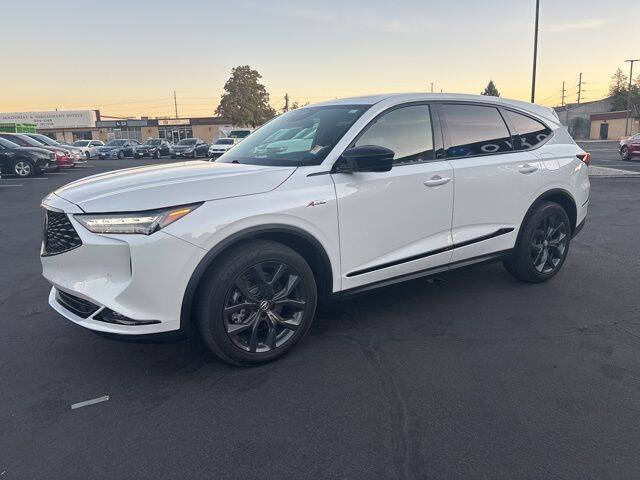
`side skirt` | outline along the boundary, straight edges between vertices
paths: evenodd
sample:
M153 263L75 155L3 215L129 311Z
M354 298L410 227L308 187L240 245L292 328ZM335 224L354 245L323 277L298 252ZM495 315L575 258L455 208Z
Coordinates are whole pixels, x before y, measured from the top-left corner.
M498 261L507 260L513 258L514 252L513 248L460 261L437 267L434 267L398 276L335 293L331 295L330 300L339 300L357 295L374 289L420 278L434 275L448 271L484 263L490 263Z

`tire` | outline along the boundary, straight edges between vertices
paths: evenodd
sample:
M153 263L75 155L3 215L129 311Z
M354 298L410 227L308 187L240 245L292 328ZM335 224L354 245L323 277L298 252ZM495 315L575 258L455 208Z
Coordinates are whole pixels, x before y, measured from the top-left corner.
M160 159L161 158L161 154L159 150L155 150L157 151L155 152L153 158L158 159Z
M631 159L631 155L629 150L627 146L623 146L620 151L620 154L623 161L630 161Z
M88 161L91 157L91 155L89 151L85 151L85 156Z
M504 266L509 273L519 280L531 283L539 283L549 280L559 272L563 265L568 253L571 236L571 224L566 212L559 204L551 202L542 202L534 212L525 221L522 227L522 234L517 244L514 258L503 262Z
M317 298L317 289L315 279L309 265L297 252L286 246L276 242L264 240L244 242L232 248L221 257L203 279L198 289L194 311L197 328L205 345L222 360L236 365L253 366L266 363L282 356L297 344L309 330L315 313Z
M13 164L12 168L12 172L17 176L23 178L31 177L35 174L36 170L34 164L29 160L21 158L18 158Z
M121 160L125 158L125 155L123 151L119 151L117 155L117 157L120 161Z

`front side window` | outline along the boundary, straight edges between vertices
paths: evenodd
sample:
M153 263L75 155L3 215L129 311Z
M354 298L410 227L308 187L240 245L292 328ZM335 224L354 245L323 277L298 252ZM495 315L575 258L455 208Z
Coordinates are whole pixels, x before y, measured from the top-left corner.
M414 105L394 109L378 117L357 140L353 146L373 145L388 148L394 152L394 165L422 162L434 159L434 152L432 128L429 105Z
M545 141L551 133L550 129L540 122L528 116L508 110L505 111L517 133L515 137L515 150L524 150L533 148Z
M443 104L442 109L443 115L446 122L450 145L447 149L447 156L454 158L469 156L484 155L512 151L513 148L509 131L497 108L484 106L457 104Z
M290 111L272 120L251 134L219 158L218 162L235 163L242 163L275 166L294 166L319 165L356 120L368 109L371 105L324 105L326 106L306 107Z

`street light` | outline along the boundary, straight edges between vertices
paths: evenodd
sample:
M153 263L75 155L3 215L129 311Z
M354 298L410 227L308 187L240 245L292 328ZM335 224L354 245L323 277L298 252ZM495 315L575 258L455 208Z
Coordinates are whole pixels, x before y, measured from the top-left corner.
M531 103L534 103L535 99L535 94L536 72L537 55L538 37L539 10L539 0L536 0L535 22L534 43L533 65L532 82L531 99Z
M633 66L634 62L640 61L640 59L628 59L624 61L630 63L629 87L628 88L627 110L626 117L625 132L625 136L629 135L629 124L631 105L632 84Z

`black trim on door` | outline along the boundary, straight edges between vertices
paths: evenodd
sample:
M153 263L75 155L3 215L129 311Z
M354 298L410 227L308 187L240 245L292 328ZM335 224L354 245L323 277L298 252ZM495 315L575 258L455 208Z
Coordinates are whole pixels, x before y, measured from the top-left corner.
M449 251L493 238L512 232L515 228L502 228L489 234L449 246L397 260L385 263L359 270L354 271L346 274L346 277L351 277L394 266L431 256Z

